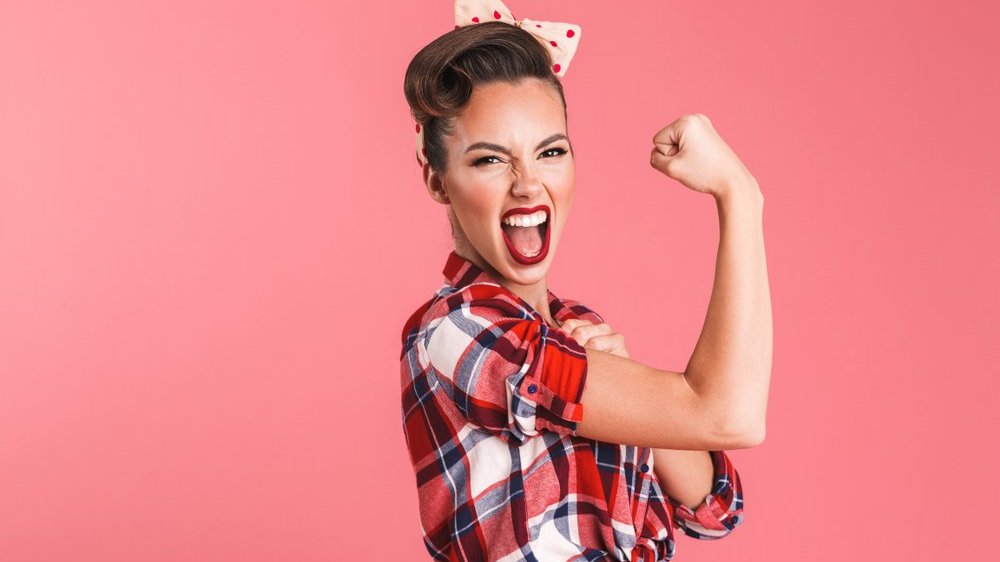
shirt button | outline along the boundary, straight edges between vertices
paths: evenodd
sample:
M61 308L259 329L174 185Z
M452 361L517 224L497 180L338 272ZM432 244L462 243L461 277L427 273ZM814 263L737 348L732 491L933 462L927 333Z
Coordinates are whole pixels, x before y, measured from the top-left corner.
M532 394L533 394L536 392L537 388L535 384L530 384L528 387L528 392Z
M647 472L649 469L648 465L644 463L640 466L640 470L643 472Z

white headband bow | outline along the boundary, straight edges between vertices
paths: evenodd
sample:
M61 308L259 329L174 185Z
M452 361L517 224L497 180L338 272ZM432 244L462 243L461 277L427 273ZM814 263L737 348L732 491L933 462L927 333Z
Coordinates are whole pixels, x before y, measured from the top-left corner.
M559 77L563 77L576 51L582 29L578 24L532 20L528 18L517 20L501 0L455 0L454 8L456 28L488 21L500 21L516 26L534 35L548 50L553 63L552 68L554 74ZM426 151L423 141L423 127L417 122L416 127L416 152L418 164L422 167L426 160Z

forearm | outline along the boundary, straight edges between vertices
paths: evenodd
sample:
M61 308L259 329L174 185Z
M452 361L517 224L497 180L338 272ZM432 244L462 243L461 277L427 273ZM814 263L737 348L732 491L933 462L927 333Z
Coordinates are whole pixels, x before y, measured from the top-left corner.
M720 432L763 438L772 353L772 320L762 225L763 199L755 181L750 179L716 197L720 223L720 237L713 290L702 331L684 374L691 387L719 416Z
M677 501L686 505L694 510L704 501L706 496L711 492L713 481L713 465L711 457L707 451L690 450L658 449L651 449L654 460L653 467L664 493Z

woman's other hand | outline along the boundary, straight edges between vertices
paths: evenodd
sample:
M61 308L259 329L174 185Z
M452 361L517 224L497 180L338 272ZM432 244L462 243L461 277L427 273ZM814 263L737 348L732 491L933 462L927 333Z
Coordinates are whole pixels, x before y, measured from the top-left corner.
M622 334L614 332L610 325L606 323L596 324L588 320L578 318L576 319L569 319L562 323L560 329L570 335L582 346L606 352L623 357L630 358L625 343L625 339Z
M708 117L700 113L683 115L659 131L654 135L650 163L652 167L696 191L710 194L717 198L730 195L733 190L757 189L757 182L743 163L715 130Z

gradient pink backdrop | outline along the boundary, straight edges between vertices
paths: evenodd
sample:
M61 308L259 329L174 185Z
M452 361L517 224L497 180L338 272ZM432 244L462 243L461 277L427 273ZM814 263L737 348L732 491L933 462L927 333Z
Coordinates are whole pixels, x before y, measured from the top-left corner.
M424 193L413 153L413 126L401 91L404 69L417 49L453 27L451 0L400 2L7 1L0 4L0 559L5 561L342 560L425 560L414 482L400 423L398 356L402 323L439 285L450 241L444 210ZM647 165L652 134L684 112L705 112L756 176L766 197L764 223L774 315L774 357L767 439L761 447L732 452L746 487L746 523L717 543L680 537L676 560L989 560L998 494L998 269L1000 38L996 7L986 2L627 2L627 10L606 2L509 0L517 17L578 22L585 32L565 82L578 169L577 198L549 282L555 293L590 304L627 337L633 357L664 368L683 369L701 330L713 277L719 223L712 200L670 180Z

